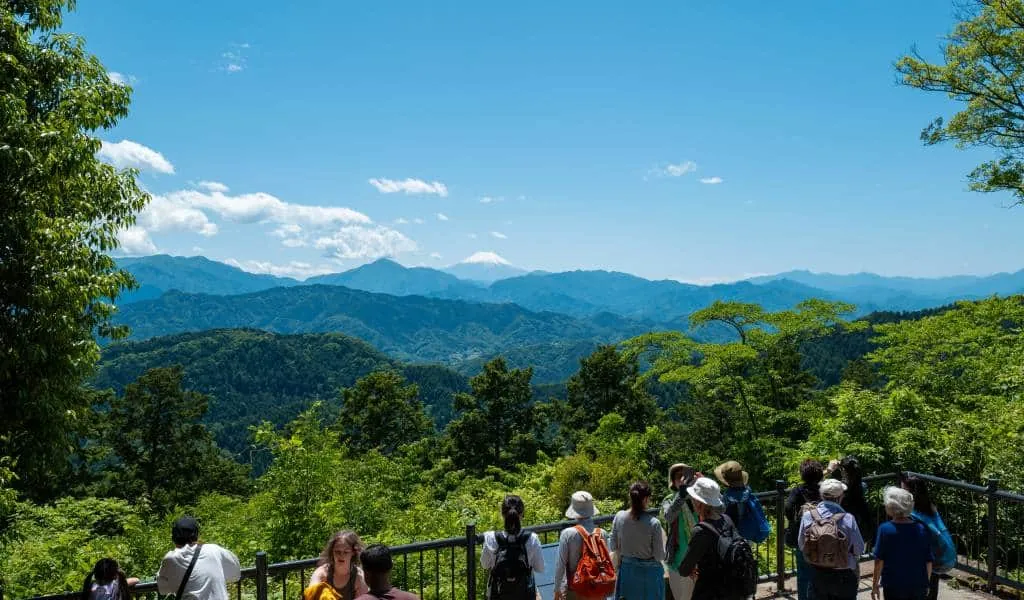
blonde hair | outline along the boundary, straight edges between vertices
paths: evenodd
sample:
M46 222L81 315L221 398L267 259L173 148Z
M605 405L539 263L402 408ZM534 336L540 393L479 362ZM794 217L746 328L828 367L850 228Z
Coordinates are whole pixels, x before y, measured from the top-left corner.
M887 513L894 517L901 518L909 518L914 509L914 500L913 496L910 492L899 487L892 486L885 488L884 495L884 505Z

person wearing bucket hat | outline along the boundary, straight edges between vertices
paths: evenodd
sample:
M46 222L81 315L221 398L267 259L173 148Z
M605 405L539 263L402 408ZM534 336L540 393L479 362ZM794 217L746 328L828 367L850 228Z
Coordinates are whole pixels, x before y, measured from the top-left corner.
M742 600L743 594L736 592L730 584L730 575L719 548L721 542L731 539L739 540L739 535L729 517L724 514L725 505L723 501L720 487L713 479L702 477L696 479L685 491L696 510L700 521L692 530L687 550L678 569L680 575L695 581L693 585L692 600Z
M771 532L771 526L764 513L762 505L748 485L749 475L738 461L728 461L715 468L714 472L718 480L727 487L723 497L726 507L725 511L745 539L757 543L765 541Z
M840 504L848 486L838 479L822 479L819 485L820 501L814 508L803 513L798 534L798 545L806 562L813 567L810 595L814 600L856 600L858 593L859 571L859 557L865 552L865 543L854 515L844 510Z
M584 533L589 536L597 533L606 545L605 533L594 524L594 516L600 513L595 506L593 497L589 492L580 490L572 494L569 505L565 512L566 518L576 521L575 525L562 530L559 538L558 555L555 567L554 580L555 591L554 596L556 600L578 600L584 598L569 588L569 580L575 574L582 555L584 542Z
M668 482L670 493L662 502L662 516L667 525L666 560L665 564L668 572L670 589L674 600L690 600L693 588L693 580L678 573L678 569L686 552L692 530L699 521L686 488L703 475L688 465L678 462L670 467L668 473Z

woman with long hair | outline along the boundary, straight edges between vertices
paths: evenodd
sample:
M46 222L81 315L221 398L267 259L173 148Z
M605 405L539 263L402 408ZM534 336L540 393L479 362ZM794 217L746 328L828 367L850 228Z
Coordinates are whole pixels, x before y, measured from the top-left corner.
M928 528L933 538L937 535L941 537L943 543L938 549L933 545L934 562L929 581L927 600L937 600L939 583L939 573L947 572L956 563L956 549L951 536L936 506L931 498L926 481L912 474L903 480L902 487L913 495L914 503L914 509L911 515L913 519L922 523Z
M630 486L629 493L630 509L619 511L614 518L609 548L615 555L620 566L616 582L615 598L629 600L664 600L665 591L663 562L666 556L665 539L661 524L655 515L648 513L652 491L647 482L637 481Z
M487 594L488 600L535 600L538 596L534 573L542 573L545 567L540 540L536 534L522 529L522 523L525 507L523 500L518 495L506 495L500 507L503 523L503 531L485 531L483 547L481 553L481 565L489 571Z
M363 548L362 542L355 532L348 530L336 532L327 542L320 556L317 569L312 574L307 592L318 584L326 584L343 600L352 600L368 592L363 573L359 566L359 558ZM319 593L313 595L319 598Z
M138 583L139 578L128 578L120 568L116 560L109 558L103 558L97 562L86 578L84 582L81 594L81 600L130 600L131 596L130 588Z

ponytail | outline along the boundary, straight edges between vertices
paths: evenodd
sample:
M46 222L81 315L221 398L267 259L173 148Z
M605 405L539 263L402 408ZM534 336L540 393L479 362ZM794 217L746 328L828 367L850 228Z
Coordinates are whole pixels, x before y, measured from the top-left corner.
M504 520L504 529L506 533L513 535L518 535L522 529L522 517L525 511L525 507L522 499L516 495L507 495L503 501L501 508L501 512Z
M644 514L645 510L644 501L651 496L652 492L650 487L645 481L638 481L631 485L629 490L630 504L630 513L634 520L638 519Z
M90 600L94 575L91 570L86 577L83 585L80 600Z

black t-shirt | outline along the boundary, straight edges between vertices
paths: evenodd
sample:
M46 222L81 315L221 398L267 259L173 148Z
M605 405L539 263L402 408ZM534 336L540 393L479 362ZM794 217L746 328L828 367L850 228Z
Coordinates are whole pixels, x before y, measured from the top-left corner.
M692 532L686 554L679 568L679 573L684 576L690 576L696 567L698 573L698 577L694 586L692 600L709 600L722 597L725 574L719 552L719 535L698 524ZM735 527L729 517L723 514L719 519L705 522L720 533L725 534Z

